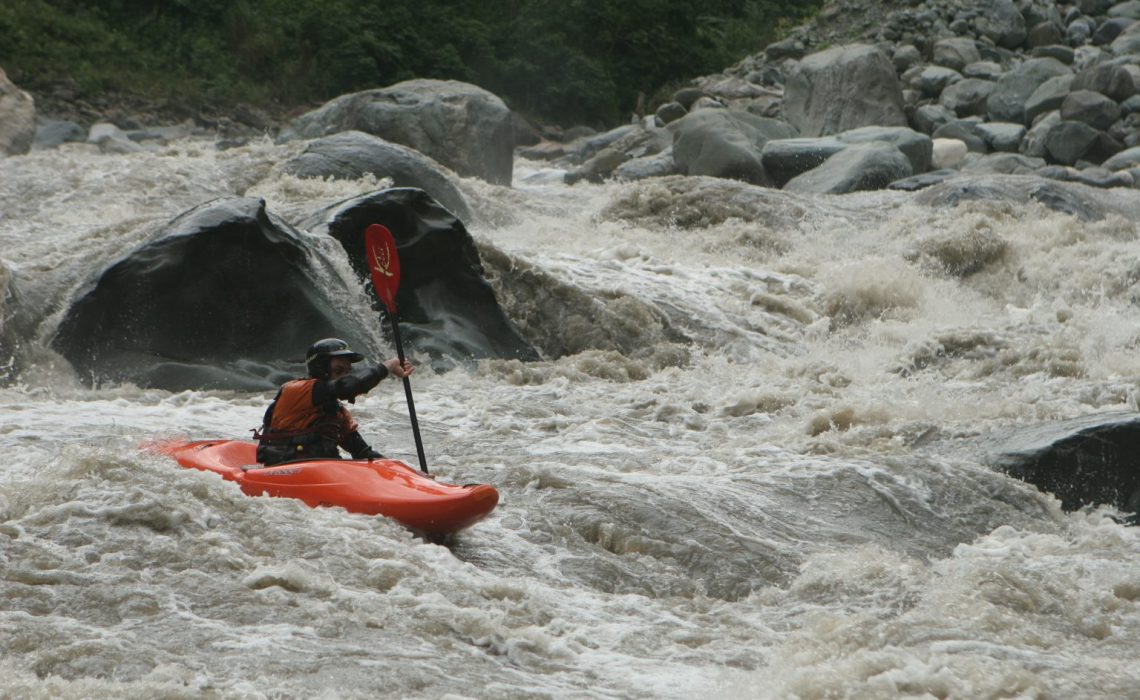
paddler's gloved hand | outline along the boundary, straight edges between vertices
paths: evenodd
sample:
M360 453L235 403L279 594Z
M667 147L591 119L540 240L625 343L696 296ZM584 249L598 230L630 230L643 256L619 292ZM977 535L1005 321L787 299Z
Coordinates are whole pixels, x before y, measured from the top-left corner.
M383 459L384 456L370 447L364 440L358 431L353 431L340 445L349 451L353 459L362 460Z

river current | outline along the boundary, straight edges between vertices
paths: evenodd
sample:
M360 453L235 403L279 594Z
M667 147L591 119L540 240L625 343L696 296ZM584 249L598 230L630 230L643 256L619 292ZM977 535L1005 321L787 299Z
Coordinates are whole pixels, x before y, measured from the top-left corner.
M437 373L424 361L412 380L429 466L443 481L493 483L503 498L495 513L445 546L422 541L392 522L280 499L248 498L215 475L184 470L138 446L167 437L245 437L259 421L269 395L217 391L172 393L129 386L86 387L47 344L76 287L186 209L219 196L256 196L289 222L386 182L300 180L278 169L303 146L265 141L220 152L209 141L183 141L143 154L104 155L83 144L0 161L0 263L22 296L8 303L36 322L24 349L27 363L0 400L0 698L1140 698L1140 531L1117 524L1107 507L1064 513L1055 498L986 466L970 445L1021 426L1136 407L1140 380L1140 228L1116 215L1090 224L1039 205L979 201L934 209L899 191L813 198L698 178L566 187L539 163L517 162L513 188L456 179L474 213L469 225L506 311L549 358L539 362L483 361ZM403 393L390 381L358 400L354 412L367 439L388 455L416 463Z

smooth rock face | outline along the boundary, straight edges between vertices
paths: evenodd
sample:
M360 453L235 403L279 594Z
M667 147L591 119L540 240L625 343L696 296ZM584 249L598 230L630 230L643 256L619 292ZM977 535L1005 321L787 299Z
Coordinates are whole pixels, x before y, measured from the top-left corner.
M401 266L401 278L397 301L404 343L432 356L438 368L445 368L463 360L490 358L539 360L538 353L505 316L485 275L477 247L462 222L418 188L395 188L355 197L318 212L301 222L301 226L317 234L330 234L342 244L362 284L371 288L371 275L364 257L363 232L373 222L387 226L396 240Z
M906 126L907 122L902 99L902 90L890 59L877 47L856 44L826 50L806 57L789 70L785 89L784 108L785 117L805 136L817 136L833 134L864 126Z
M306 272L315 262L298 231L266 211L263 199L231 198L206 203L174 219L158 235L94 277L67 311L51 345L71 362L81 379L89 383L122 382L175 391L187 389L263 390L272 388L304 368L290 372L290 360L301 356L314 339L340 336L356 347L366 347L369 335L350 314L345 313L325 285Z
M282 140L322 137L345 131L362 131L414 149L450 168L460 175L478 177L494 184L511 185L514 141L511 113L499 97L478 87L461 82L420 79L403 82L384 88L343 95L300 117L281 136Z
M669 126L674 130L673 157L679 171L686 175L704 175L741 180L755 184L768 185L771 181L764 168L760 157L764 146L769 140L791 138L797 135L795 128L781 122L733 110L703 110L694 112Z
M345 179L358 179L371 172L374 176L391 178L394 187L410 187L422 189L461 219L470 219L470 211L463 195L436 162L411 149L362 132L350 131L315 140L301 154L282 165L283 171L302 177Z
M871 143L851 146L828 159L823 165L793 179L783 188L791 192L826 194L840 194L864 190L883 189L892 182L911 176L913 172L910 162L904 154L892 145L880 143Z

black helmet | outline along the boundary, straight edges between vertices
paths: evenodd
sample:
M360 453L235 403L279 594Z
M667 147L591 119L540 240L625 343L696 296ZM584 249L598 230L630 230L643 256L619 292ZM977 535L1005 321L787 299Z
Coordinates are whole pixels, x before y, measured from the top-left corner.
M326 379L329 375L331 357L347 357L353 363L363 360L363 355L351 350L346 341L336 338L327 338L315 342L311 345L306 354L306 364L310 377L321 379Z

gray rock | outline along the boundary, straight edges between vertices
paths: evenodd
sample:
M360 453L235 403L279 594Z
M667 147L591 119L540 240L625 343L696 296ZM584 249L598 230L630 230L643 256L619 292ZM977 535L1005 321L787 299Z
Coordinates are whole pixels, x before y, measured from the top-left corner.
M666 102L659 106L655 112L655 116L659 119L662 124L668 124L681 118L687 114L687 110L678 102L671 101Z
M1046 132L1044 139L1044 146L1049 155L1056 162L1067 165L1073 165L1085 156L1097 141L1099 132L1090 126L1081 122L1069 121L1062 120Z
M823 137L809 138L796 138L771 140L766 143L761 154L763 166L777 187L782 187L790 180L821 165L835 154L845 149L849 145L834 137Z
M1032 125L1041 114L1060 109L1061 104L1069 93L1075 76L1071 75L1062 75L1047 80L1038 87L1025 102L1025 123Z
M1102 167L1091 167L1076 171L1072 177L1072 181L1099 188L1132 187L1135 183L1133 175L1127 170L1123 170L1114 172Z
M1043 57L1053 58L1066 65L1072 65L1076 58L1076 53L1074 49L1068 46L1056 44L1040 46L1033 49L1029 54L1033 57Z
M1066 75L1072 72L1067 66L1052 58L1038 58L1029 60L1001 76L994 91L987 102L988 113L992 121L1001 121L1026 123L1025 116L1025 105L1030 96L1048 79L1062 75Z
M918 106L911 119L914 129L922 133L932 134L939 127L957 119L957 115L946 107L940 104Z
M1120 107L1122 116L1140 112L1140 95L1135 95L1121 102Z
M947 87L963 79L961 74L955 70L939 66L926 66L914 71L913 75L909 75L908 84L928 96L937 96Z
M1114 18L1126 18L1134 20L1140 20L1140 0L1128 0L1127 2L1117 3L1106 12L1108 16Z
M806 52L806 47L801 41L793 37L790 37L779 41L769 44L765 51L766 56L768 60L774 62L786 59L798 59L804 56Z
M1113 6L1116 0L1076 0L1075 4L1077 9L1083 14L1092 16L1103 15Z
M896 72L900 74L904 73L911 68L922 62L922 56L918 49L912 45L907 44L897 47L892 56L892 62L895 67Z
M1120 152L1110 158L1103 163L1101 166L1110 171L1117 171L1140 167L1140 146L1136 146Z
M1075 76L1070 89L1075 90L1087 90L1099 93L1117 102L1121 102L1137 94L1137 85L1133 75L1127 66L1113 63L1102 63L1079 71Z
M971 153L988 153L988 145L983 137L977 130L978 122L969 120L957 120L939 127L932 135L934 139L954 139L964 142Z
M461 175L478 177L494 184L507 185L511 183L514 144L510 109L498 97L476 86L456 81L417 79L382 88L340 96L321 107L298 118L280 135L282 140L322 137L345 131L362 131L411 148L438 161Z
M879 143L852 146L834 155L819 167L795 178L786 184L784 190L802 193L837 194L886 188L891 182L913 175L909 160L896 147Z
M566 173L565 180L566 184L573 184L583 180L596 183L600 183L612 174L618 167L631 159L629 155L614 147L608 147L601 150L580 166Z
M939 98L940 103L960 117L987 114L987 102L996 87L996 83L982 79L968 78L950 85L943 90Z
M461 220L469 221L471 213L464 197L437 162L408 147L386 141L376 136L356 131L348 131L312 141L302 153L283 164L283 171L300 177L356 180L371 172L374 176L391 178L395 187L413 187L423 190Z
M34 100L30 94L20 89L11 82L2 68L0 68L0 157L26 154L30 151L36 132Z
M1065 32L1065 39L1071 46L1081 46L1090 41L1095 29L1095 22L1088 18L1079 18L1068 25Z
M742 180L755 184L769 185L770 181L759 156L764 146L769 140L798 136L795 128L785 123L733 110L702 110L691 113L669 126L674 133L673 156L679 172L685 175L704 175Z
M981 61L981 55L974 40L967 37L954 37L935 41L932 50L932 61L935 65L945 67L958 72L962 71L965 66Z
M900 85L892 64L883 51L876 47L858 44L825 50L808 56L790 68L785 89L784 116L806 136L828 135L867 125L902 126L907 124Z
M1010 49L1020 47L1027 37L1027 31L1024 18L1020 12L1011 0L990 0L988 8L981 10L982 15L975 20L975 24L980 33L994 42L998 46Z
M679 103L683 107L688 111L699 98L709 96L704 89L696 87L687 87L679 90L673 94L672 101Z
M1048 150L1045 144L1045 139L1051 129L1061 122L1059 109L1047 113L1041 116L1028 131L1019 150L1022 154L1033 157L1044 158L1048 156Z
M1033 48L1059 44L1063 37L1061 29L1058 25L1050 21L1044 21L1033 26L1028 32L1025 42L1028 47Z
M1093 34L1092 41L1095 45L1101 46L1110 45L1132 24L1134 20L1123 18L1111 18L1098 25Z
M619 180L628 181L641 180L653 177L661 177L678 174L678 169L673 158L672 147L660 153L636 158L627 161L618 166L613 172L613 177Z
M941 169L897 180L889 184L887 189L905 191L916 191L939 184L959 174L959 171L951 169Z
M1002 68L1000 64L992 61L979 61L965 66L961 71L964 77L995 81L1005 72Z
M990 122L977 125L976 130L987 144L992 151L1012 153L1018 152L1021 143L1027 132L1026 128L1021 124L1005 122Z
M1114 101L1099 93L1088 90L1076 90L1069 93L1065 98L1060 108L1062 120L1082 122L1098 130L1107 130L1120 116L1120 108Z
M1110 49L1114 55L1121 56L1125 56L1133 54L1140 53L1140 23L1134 22L1111 43Z
M97 123L92 126L88 133L87 142L98 146L102 153L111 154L126 154L142 152L147 150L130 139L127 134L114 124L108 123Z
M974 173L1003 174L1034 174L1036 170L1045 166L1045 160L1007 152L1008 153L993 153L985 155L963 168L963 171L968 171Z
M85 142L88 133L79 125L70 121L49 121L37 127L32 146L32 150L45 150L55 148L63 143L72 142Z
M854 145L862 144L885 143L898 148L910 161L912 174L922 173L930 169L933 147L932 138L906 127L863 127L838 134L836 138L842 143Z

